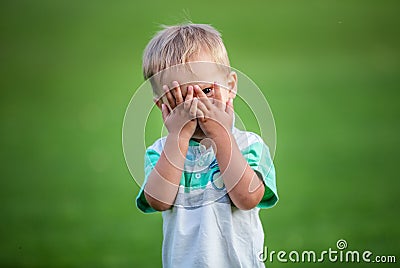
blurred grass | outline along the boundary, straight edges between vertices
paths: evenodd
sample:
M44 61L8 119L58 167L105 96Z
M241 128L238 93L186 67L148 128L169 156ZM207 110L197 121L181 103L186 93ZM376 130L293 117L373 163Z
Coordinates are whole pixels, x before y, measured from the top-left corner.
M161 267L161 214L144 215L135 208L134 199L138 190L125 165L121 145L121 128L125 109L136 88L142 83L141 56L143 49L158 25L181 22L187 13L194 22L212 24L222 32L233 66L250 76L263 90L275 115L278 142L275 160L280 198L279 206L261 213L266 233L266 245L273 250L312 249L320 251L335 247L337 239L346 238L350 249L371 250L375 254L400 256L398 215L399 193L398 161L399 141L399 101L400 25L398 1L274 1L235 3L228 1L175 2L87 1L2 1L0 5L1 39L0 46L1 96L0 103L1 217L0 265L6 267ZM290 265L275 262L268 267L282 267ZM323 263L317 265L330 267L336 264Z

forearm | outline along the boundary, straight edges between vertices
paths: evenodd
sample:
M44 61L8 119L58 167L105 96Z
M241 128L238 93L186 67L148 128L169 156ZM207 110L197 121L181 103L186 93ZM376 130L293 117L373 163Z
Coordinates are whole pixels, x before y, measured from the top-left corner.
M163 151L156 165L148 178L144 191L146 199L150 206L157 210L161 211L169 209L174 202L179 188L179 184L184 166L185 159L188 148L188 140L183 139L179 139L177 135L169 134L166 139Z
M224 183L231 199L235 206L241 209L253 209L261 200L264 193L264 185L261 179L258 177L256 172L250 167L240 151L235 139L231 134L226 133L220 135L214 139L217 149L217 154L216 156Z

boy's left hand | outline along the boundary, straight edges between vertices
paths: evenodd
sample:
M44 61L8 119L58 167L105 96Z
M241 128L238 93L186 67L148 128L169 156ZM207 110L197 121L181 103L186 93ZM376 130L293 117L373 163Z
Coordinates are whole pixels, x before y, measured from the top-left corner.
M208 98L198 85L193 86L199 100L197 110L197 116L199 125L208 138L214 139L222 134L230 134L232 129L234 111L233 108L233 99L229 98L225 104L222 99L221 90L220 86L216 83L213 84L214 94L214 99Z

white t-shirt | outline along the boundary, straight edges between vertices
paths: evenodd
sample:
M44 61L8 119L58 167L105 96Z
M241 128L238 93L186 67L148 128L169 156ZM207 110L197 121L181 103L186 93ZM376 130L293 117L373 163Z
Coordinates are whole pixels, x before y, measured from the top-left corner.
M260 208L269 208L276 204L278 199L275 176L275 171L268 148L259 136L253 133L234 128L232 133L243 155L250 167L262 176L265 187L264 197L257 207L250 210L240 210L234 206L227 193L222 179L219 175L219 169L212 146L207 149L204 145L191 140L189 146L177 196L174 205L171 209L162 212L163 220L163 240L162 257L163 267L203 267L265 267L263 262L258 261L257 255L263 250L264 234L259 215ZM165 141L165 137L158 140L146 150L145 161L145 181L141 188L136 200L138 208L144 212L155 212L146 201L143 190L148 177L160 157Z

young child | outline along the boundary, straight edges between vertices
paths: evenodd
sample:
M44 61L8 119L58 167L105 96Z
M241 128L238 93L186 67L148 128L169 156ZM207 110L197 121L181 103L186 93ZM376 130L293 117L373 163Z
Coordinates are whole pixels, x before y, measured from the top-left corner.
M237 90L237 74L230 69L228 56L219 32L209 25L188 23L181 25L166 27L153 37L144 51L143 62L144 78L151 80L157 106L161 109L164 122L169 134L158 140L146 150L145 161L145 181L136 199L138 208L144 212L162 211L164 233L162 256L163 267L264 267L263 263L258 260L257 255L263 249L264 234L259 215L259 209L272 207L278 200L275 179L275 172L268 148L259 136L251 132L241 131L234 127L234 116L233 103Z

